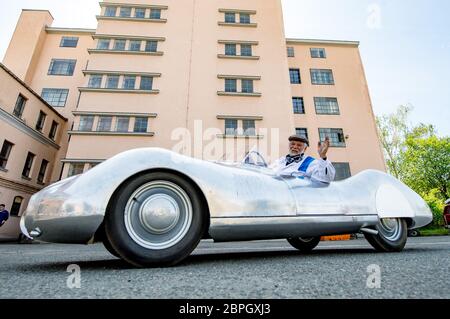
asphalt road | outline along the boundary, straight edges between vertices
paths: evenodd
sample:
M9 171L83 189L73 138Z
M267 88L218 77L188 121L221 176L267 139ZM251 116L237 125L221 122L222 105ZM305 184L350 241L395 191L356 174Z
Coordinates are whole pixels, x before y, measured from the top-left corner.
M283 240L216 244L211 241L203 241L191 257L178 267L157 269L135 269L110 255L101 245L87 246L61 245L18 245L0 244L0 294L2 299L13 298L184 298L192 299L208 298L273 298L277 299L324 298L450 298L450 237L410 238L403 253L377 253L362 239L343 242L322 242L312 254L301 255ZM68 289L67 282L76 283L66 267L74 263L80 267L81 288ZM379 283L379 288L369 288L367 284L370 275L369 287ZM372 277L378 271L381 277Z

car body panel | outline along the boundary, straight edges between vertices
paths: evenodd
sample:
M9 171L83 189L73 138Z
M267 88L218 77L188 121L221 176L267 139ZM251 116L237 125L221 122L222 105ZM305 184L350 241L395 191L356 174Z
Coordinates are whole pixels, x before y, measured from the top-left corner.
M281 178L267 168L238 163L230 164L209 162L180 155L167 150L156 148L144 148L129 151L119 154L81 175L69 178L48 187L33 196L21 221L21 229L28 237L35 237L42 241L68 243L86 243L90 241L103 221L109 202L117 189L130 178L144 172L164 170L177 173L190 179L201 191L206 199L211 220L210 235L217 240L259 239L282 238L294 233L299 236L313 233L317 235L343 233L375 225L380 217L411 217L411 228L423 226L431 221L431 212L422 199L405 185L389 175L374 170L365 171L344 181L327 184L296 178ZM386 198L386 191L393 188L402 195L400 204L389 206L390 198ZM398 207L410 207L407 212L398 211ZM230 236L226 236L228 226Z

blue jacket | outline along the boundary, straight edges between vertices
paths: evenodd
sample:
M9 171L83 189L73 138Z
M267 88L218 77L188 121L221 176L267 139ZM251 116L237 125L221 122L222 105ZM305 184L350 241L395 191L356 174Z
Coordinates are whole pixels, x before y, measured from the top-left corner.
M6 210L4 210L0 212L0 225L3 221L7 221L9 218L9 212Z

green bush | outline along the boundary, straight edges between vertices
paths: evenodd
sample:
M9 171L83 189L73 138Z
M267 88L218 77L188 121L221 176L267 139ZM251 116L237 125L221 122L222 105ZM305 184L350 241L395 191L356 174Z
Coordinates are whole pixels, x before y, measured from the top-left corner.
M432 190L427 194L422 195L424 199L429 206L433 214L433 222L426 228L439 228L444 226L443 214L444 208L444 202L439 197L439 190L436 189Z

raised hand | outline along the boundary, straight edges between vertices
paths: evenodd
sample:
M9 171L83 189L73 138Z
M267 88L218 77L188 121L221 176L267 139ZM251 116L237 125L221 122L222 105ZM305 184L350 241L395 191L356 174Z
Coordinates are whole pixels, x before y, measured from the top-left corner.
M327 135L324 142L319 142L318 145L318 152L321 158L327 158L327 153L329 149L330 145L330 140L328 136Z

